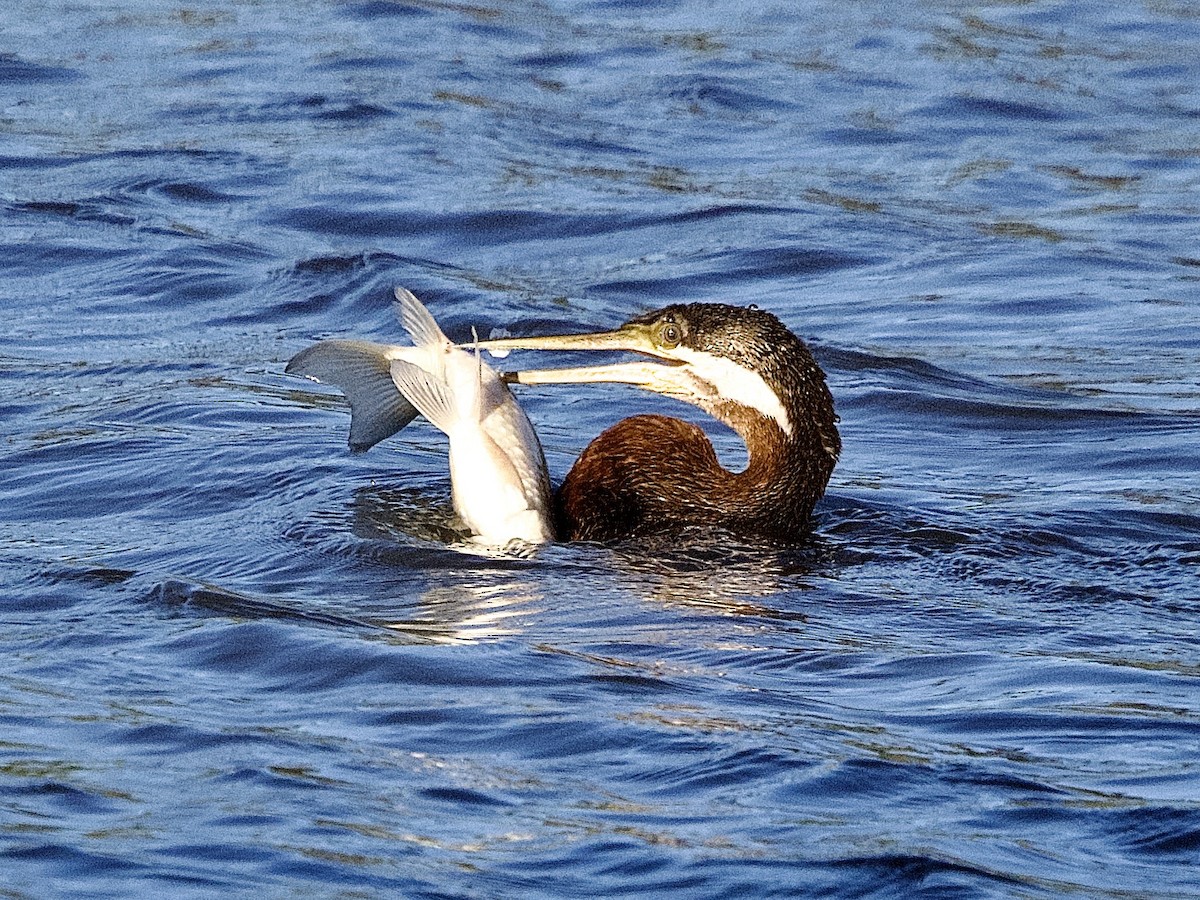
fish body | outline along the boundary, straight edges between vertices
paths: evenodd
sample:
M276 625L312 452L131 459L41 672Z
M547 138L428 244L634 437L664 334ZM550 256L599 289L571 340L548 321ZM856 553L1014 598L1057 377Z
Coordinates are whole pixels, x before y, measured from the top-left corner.
M444 334L426 308L409 292L398 287L395 293L400 321L415 343L410 347L349 340L322 341L297 354L285 370L339 386L351 406L350 448L361 451L396 433L420 413L448 436L453 506L478 543L500 547L515 541L541 544L553 540L552 497L544 454L532 425L498 374L475 353L458 348Z

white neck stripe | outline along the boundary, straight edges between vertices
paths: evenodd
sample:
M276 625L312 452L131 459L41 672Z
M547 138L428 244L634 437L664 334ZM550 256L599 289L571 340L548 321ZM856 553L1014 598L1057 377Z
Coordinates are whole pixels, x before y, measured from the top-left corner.
M680 346L673 352L677 357L690 365L698 377L709 383L715 388L719 387L721 396L755 410L767 418L774 420L788 437L792 436L793 428L789 415L776 393L760 375L726 358Z

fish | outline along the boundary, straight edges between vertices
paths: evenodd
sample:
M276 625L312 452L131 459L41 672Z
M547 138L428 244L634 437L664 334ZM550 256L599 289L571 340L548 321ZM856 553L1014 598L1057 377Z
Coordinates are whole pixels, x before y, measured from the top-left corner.
M496 370L484 362L477 345L471 352L450 342L426 307L409 291L398 286L394 291L396 312L414 346L380 344L363 340L333 339L319 342L299 352L287 364L285 372L338 386L351 408L350 449L360 453L400 431L420 415L448 436L449 442L449 469L453 507L475 543L500 549L517 542L537 546L554 540L551 488L544 451L528 417Z

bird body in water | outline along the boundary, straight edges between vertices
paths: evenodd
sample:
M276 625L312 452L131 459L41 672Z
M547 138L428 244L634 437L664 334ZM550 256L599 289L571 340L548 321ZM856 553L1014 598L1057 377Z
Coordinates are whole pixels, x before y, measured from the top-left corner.
M492 349L632 351L654 360L570 369L518 371L507 377L522 384L613 382L630 384L693 404L728 425L744 440L750 458L745 470L735 473L722 466L708 437L694 424L661 415L639 415L620 421L589 443L567 476L555 499L558 535L567 540L604 540L679 530L691 526L717 527L742 536L794 539L805 533L814 504L823 494L841 449L833 403L824 374L805 344L768 311L721 304L691 303L672 306L634 318L613 332L482 341L479 346Z
M457 347L447 339L425 307L408 291L398 288L395 293L399 319L414 341L412 347L343 340L322 341L294 356L285 371L338 385L348 399L352 413L350 443L353 450L365 450L407 425L419 412L449 437L449 459L454 509L479 544L505 546L511 542L542 543L552 540L551 491L543 451L529 420L497 373L478 356Z
M484 542L502 544L513 537L535 543L554 539L603 541L677 531L693 526L714 527L746 537L795 539L805 534L813 507L824 491L841 449L833 403L823 373L805 344L771 314L753 307L700 303L674 305L634 318L612 332L477 340L475 357L452 346L423 307L410 293L397 288L401 317L417 347L392 347L356 341L324 341L299 353L286 370L338 384L352 408L351 446L361 450L399 430L419 411L450 436L452 493L459 516ZM509 350L624 351L642 355L641 361L562 369L528 369L506 374L503 380L527 385L600 382L628 384L690 403L730 426L746 443L750 462L741 473L722 467L710 440L697 425L663 415L637 415L611 426L585 448L552 501L544 458L531 426L499 377L477 357L480 347L498 354Z

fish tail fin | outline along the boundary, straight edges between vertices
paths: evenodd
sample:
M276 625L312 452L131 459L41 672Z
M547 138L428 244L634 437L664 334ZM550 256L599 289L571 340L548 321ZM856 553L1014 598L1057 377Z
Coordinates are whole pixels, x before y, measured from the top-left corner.
M345 396L351 408L349 447L356 452L362 452L398 432L414 419L418 410L397 391L391 375L391 363L385 346L357 340L326 340L310 346L293 357L286 366L285 372L336 385Z
M440 430L448 434L458 418L451 390L447 380L404 360L396 359L391 361L390 378L403 396L427 419Z
M398 286L394 290L396 312L403 327L408 333L416 346L423 347L450 343L426 307L407 289Z

